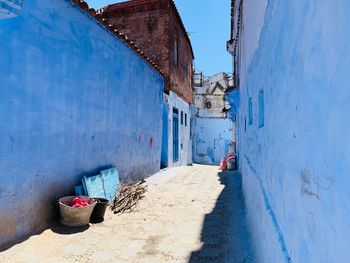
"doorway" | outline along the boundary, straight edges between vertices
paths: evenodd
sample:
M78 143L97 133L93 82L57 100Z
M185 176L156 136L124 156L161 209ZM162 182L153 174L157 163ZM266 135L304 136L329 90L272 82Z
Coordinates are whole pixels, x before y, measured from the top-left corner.
M168 118L169 110L168 105L167 103L163 103L163 109L162 118L163 122L162 133L162 141L161 160L161 169L168 167Z
M179 159L179 113L178 109L174 107L173 110L173 162L177 162Z

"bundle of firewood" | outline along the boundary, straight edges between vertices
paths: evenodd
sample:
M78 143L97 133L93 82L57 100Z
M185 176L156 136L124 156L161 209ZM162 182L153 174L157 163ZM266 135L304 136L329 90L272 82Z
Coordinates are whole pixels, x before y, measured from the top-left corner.
M117 194L111 207L112 211L114 211L114 214L121 213L123 213L127 211L130 212L135 208L138 203L138 201L142 199L143 198L146 191L147 191L147 187L144 183L144 181L138 181L140 182L130 184L122 183L120 185L118 194Z

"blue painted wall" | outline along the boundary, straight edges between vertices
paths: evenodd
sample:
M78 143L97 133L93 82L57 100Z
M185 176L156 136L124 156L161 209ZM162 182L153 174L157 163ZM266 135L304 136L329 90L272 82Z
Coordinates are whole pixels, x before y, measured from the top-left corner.
M0 19L0 82L1 88L0 107L0 244L40 229L48 222L56 205L55 199L70 192L82 175L93 174L100 169L114 165L118 168L120 176L125 180L145 177L159 170L161 147L163 78L124 44L68 1L60 0L43 1L39 0L25 0L19 16L11 19Z
M235 88L235 89L226 93L225 97L228 102L229 102L231 107L229 113L228 111L228 116L231 120L232 122L236 122L237 118L238 111L239 107L240 99L239 92L239 88Z
M350 175L350 124L348 120L350 113L350 73L350 32L349 21L350 1L305 1L249 0L244 2L244 30L241 40L244 46L242 53L241 81L239 118L240 124L239 140L240 160L247 211L258 261L267 263L282 262L318 263L323 262L350 262L347 243L350 239ZM258 98L260 89L264 91L264 126L260 128L258 119L259 113ZM252 97L252 124L244 128L244 121L248 116L248 102Z
M240 90L239 88L235 88L227 93L225 95L226 100L229 102L231 107L229 112L227 114L228 118L234 123L234 139L236 143L236 149L235 147L236 154L236 158L238 161L240 154L240 150L237 146L239 143L240 136L239 135L240 128L239 127L240 123L239 120L239 116L240 96ZM237 162L236 165L239 170L239 162Z

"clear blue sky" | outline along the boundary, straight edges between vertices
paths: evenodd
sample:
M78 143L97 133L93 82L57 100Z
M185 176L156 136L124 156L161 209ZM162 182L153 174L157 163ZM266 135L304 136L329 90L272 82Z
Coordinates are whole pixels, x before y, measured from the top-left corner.
M195 67L202 70L205 75L209 76L221 71L228 72L232 71L231 57L226 51L226 42L229 38L230 32L230 0L174 0L177 6L186 28L186 30L191 34L191 40L195 55ZM86 0L91 7L98 8L113 3L125 1L111 0Z

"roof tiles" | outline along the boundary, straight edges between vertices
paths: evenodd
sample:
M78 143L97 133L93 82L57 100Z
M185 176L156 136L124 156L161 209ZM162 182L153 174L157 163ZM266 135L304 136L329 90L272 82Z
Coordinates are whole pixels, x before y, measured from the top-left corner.
M136 53L147 63L153 68L162 76L165 78L167 78L166 74L165 74L153 60L146 56L134 42L130 41L128 37L124 34L118 31L113 25L109 24L107 20L102 17L100 13L93 8L89 8L89 7L88 3L83 0L70 0L73 5L80 8L81 11L88 14L90 17L95 19L106 29L123 42Z

